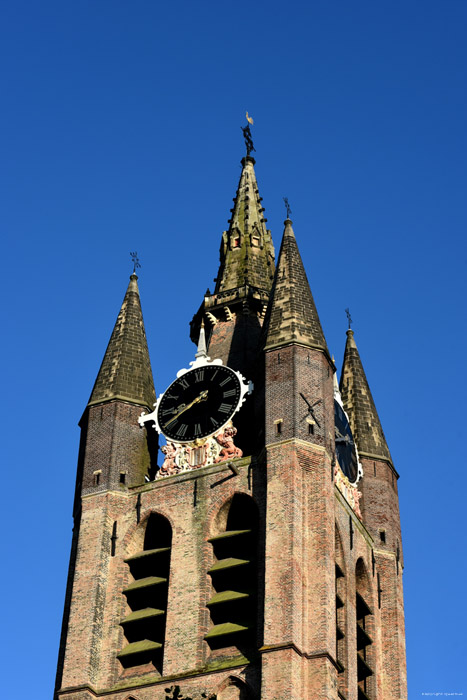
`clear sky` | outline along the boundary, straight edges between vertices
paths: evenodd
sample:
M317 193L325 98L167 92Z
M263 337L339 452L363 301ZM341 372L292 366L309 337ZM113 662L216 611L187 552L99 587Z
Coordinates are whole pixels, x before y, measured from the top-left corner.
M229 217L244 152L241 130L246 109L254 117L256 172L269 226L278 251L285 215L282 197L289 196L294 228L329 347L340 370L345 341L346 307L350 307L357 343L398 473L403 533L409 699L428 693L467 693L465 674L465 418L462 364L466 345L467 50L467 3L463 0L329 0L246 2L124 0L17 0L2 5L0 24L1 225L5 271L2 322L2 460L3 480L1 518L3 572L2 697L29 698L33 686L35 700L52 699L72 526L71 516L79 435L77 423L85 407L131 273L130 251L137 250L142 264L139 283L157 393L162 392L195 351L188 338L188 324L217 272L220 239Z

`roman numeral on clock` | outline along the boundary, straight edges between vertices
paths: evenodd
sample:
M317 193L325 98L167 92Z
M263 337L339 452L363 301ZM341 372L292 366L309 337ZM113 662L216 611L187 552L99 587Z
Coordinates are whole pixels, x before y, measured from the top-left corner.
M231 411L232 407L230 404L222 403L219 407L218 411L221 413L228 413Z
M201 425L197 423L194 427L194 435L197 436L201 435Z
M223 397L226 398L226 397L235 396L236 392L236 389L230 389L232 390L228 390L223 393Z
M205 375L204 369L200 369L200 370L195 371L195 381L198 382L203 380L204 378L204 373Z
M189 387L189 382L185 379L179 379L180 383L183 388L186 389Z
M221 382L220 381L220 386L223 386L232 380L231 376L228 376L228 377Z
M186 432L188 426L186 424L182 424L178 430L177 429L176 436L179 438L183 438Z

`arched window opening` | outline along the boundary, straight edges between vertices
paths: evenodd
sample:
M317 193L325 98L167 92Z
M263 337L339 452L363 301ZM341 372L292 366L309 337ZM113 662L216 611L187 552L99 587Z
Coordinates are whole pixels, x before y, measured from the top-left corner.
M238 677L231 676L220 684L213 697L217 700L253 700L253 694L247 685Z
M372 646L373 642L371 635L373 628L373 614L368 604L368 581L363 561L359 558L356 568L356 583L357 587L356 596L356 626L357 648L357 668L358 700L370 700L373 696L374 683L373 652Z
M343 673L345 669L343 662L344 657L343 650L343 641L345 637L344 629L345 627L344 623L345 619L344 615L345 599L342 595L341 591L344 575L343 571L337 562L335 566L336 586L336 658L339 668L339 673Z
M228 513L225 531L213 537L208 541L212 544L215 562L208 572L212 579L213 594L207 604L213 625L205 637L212 650L235 646L245 655L255 646L257 622L257 599L258 577L257 555L258 529L258 513L255 503L248 495L236 494L232 500Z
M345 605L346 601L346 586L343 549L336 523L335 530L335 603L336 611L336 661L338 668L338 684L339 698L346 696L347 684L346 659L346 609Z
M128 643L117 655L123 667L127 668L150 663L161 673L164 647L172 534L172 530L169 521L159 514L151 514L146 525L143 550L125 560L134 581L122 592L126 597L130 613L120 622Z

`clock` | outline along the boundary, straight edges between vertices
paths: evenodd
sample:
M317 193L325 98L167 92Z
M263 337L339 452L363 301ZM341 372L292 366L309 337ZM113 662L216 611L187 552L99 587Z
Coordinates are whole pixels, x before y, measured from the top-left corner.
M192 369L179 371L176 379L158 399L153 413L141 417L140 424L150 418L154 420L159 433L163 434L168 441L176 443L190 443L205 439L221 430L232 418L239 409L251 388L240 373L222 364L221 360L211 361L207 358L198 358L192 365Z
M336 456L341 470L351 483L356 483L359 475L359 462L355 444L347 416L340 402L334 399L335 417L335 442Z

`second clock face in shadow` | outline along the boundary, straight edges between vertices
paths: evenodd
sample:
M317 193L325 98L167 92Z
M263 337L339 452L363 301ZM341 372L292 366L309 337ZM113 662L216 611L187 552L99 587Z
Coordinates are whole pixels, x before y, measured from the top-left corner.
M339 402L335 400L334 404L335 410L335 443L337 460L342 471L352 484L355 482L358 476L358 460L352 433L345 412Z
M237 410L241 397L241 389L240 382L236 374L230 368L217 365L207 365L188 371L172 383L161 398L157 411L157 419L162 433L170 440L176 442L189 442L206 437L216 432L226 424Z

